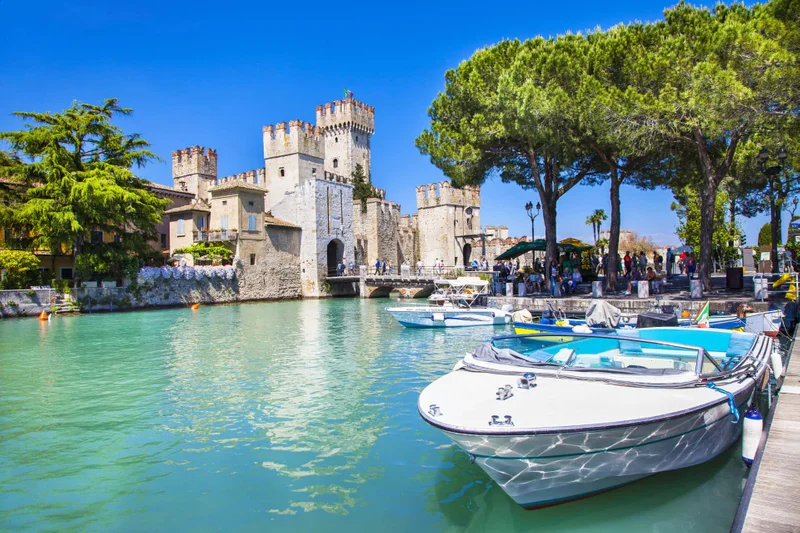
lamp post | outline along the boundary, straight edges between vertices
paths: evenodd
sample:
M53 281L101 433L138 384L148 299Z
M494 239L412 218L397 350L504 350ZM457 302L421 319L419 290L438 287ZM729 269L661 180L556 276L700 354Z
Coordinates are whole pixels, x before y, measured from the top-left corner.
M537 212L533 213L534 205L530 201L526 203L525 207L527 214L531 220L531 225L532 229L531 234L531 242L535 241L535 218L540 214L541 206L540 202L537 202L535 207ZM535 262L535 251L532 251L532 263Z
M786 158L787 154L784 148L780 148L776 154L776 158L780 164L776 165L768 166L770 155L768 150L764 148L759 153L757 157L757 162L762 173L768 180L768 185L770 208L771 232L771 247L770 256L772 265L771 269L772 273L778 273L778 253L777 249L780 238L780 221L779 210L781 206L776 206L775 198L777 191L775 186L777 177L783 169L783 165Z

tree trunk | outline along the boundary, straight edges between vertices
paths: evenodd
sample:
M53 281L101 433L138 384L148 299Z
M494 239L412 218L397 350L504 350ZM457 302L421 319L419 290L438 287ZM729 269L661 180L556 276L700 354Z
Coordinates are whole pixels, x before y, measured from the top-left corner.
M618 168L612 165L610 168L610 175L611 179L610 188L611 213L610 220L609 251L608 255L607 268L605 273L606 279L606 291L615 292L617 287L617 257L619 244L621 221L620 188L622 181L619 176Z
M772 265L771 272L774 273L779 273L779 265L778 248L781 238L781 211L782 203L780 200L776 201L774 192L772 192L770 196L771 226L771 251L770 256ZM771 191L775 191L775 189L770 182Z
M713 260L713 238L715 207L717 192L716 179L706 177L705 189L701 191L700 253L699 258L696 262L698 275L702 282L703 286L703 290L711 292L711 267Z
M540 195L540 200L542 204L542 212L545 228L546 254L545 257L545 275L548 282L550 282L551 272L550 268L551 262L558 262L556 211L556 201L547 195Z

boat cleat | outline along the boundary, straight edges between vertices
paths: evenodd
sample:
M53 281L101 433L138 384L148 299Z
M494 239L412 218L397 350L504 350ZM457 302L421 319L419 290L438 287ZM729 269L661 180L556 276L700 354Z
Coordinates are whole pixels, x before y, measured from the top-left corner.
M497 400L503 401L513 396L512 387L509 383L504 387L500 387L497 392Z
M489 426L514 426L511 415L505 415L503 420L501 422L499 415L492 415L489 422Z

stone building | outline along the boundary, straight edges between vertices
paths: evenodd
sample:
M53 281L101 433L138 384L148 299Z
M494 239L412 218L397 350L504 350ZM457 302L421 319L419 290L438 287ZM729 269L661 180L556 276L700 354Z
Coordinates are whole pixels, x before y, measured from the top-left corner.
M423 185L416 188L417 211L416 220L419 255L424 265L433 265L436 259L443 260L446 265L462 266L467 265L477 257L473 253L471 241L474 236L481 233L480 218L480 188L469 186L460 189L452 187L449 181L436 184Z
M374 196L363 203L353 201L352 172L360 164L371 184L371 138L375 131L374 108L351 98L316 106L316 125L296 120L262 127L264 167L223 178L217 176L217 152L197 146L176 151L172 153L174 192L188 196L168 209L169 227L166 238L170 251L198 242L217 241L228 243L245 269L270 263L275 268L274 256L282 256L281 279L295 279L299 294L305 297L326 296L326 277L335 275L339 262L371 265L379 258L399 267L404 261L414 265L419 259L429 267L437 259L448 265L462 266L479 257L479 251L473 252L472 236L480 233L480 191L478 187L455 188L444 182L417 187L417 214L401 215L401 206L386 199L385 191L373 187Z

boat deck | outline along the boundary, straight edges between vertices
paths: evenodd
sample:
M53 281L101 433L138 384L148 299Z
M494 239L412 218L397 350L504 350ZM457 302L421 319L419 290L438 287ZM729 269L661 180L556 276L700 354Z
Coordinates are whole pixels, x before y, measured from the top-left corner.
M788 367L779 398L777 402L763 453L757 466L758 470L750 475L756 475L741 531L748 533L800 531L800 508L797 504L800 499L800 361L794 362L795 358L800 357L800 344L797 339L800 328L797 328ZM736 523L733 530L739 530Z

